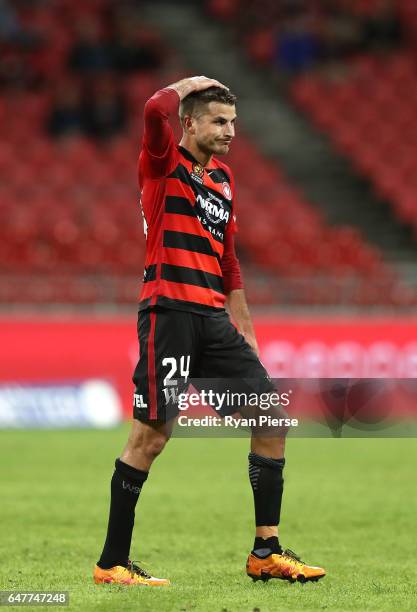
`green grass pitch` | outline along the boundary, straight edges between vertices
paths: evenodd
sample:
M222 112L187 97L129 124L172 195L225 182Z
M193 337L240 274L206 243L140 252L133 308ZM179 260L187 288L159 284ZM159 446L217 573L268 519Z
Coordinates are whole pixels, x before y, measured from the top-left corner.
M285 491L281 525L281 542L313 564L322 564L329 574L319 583L291 584L277 580L253 583L244 573L246 557L253 540L252 494L247 477L248 439L173 439L154 466L138 505L132 557L156 575L169 577L174 585L168 589L135 588L92 584L92 569L103 543L107 519L109 482L114 461L126 439L128 425L109 431L0 431L1 508L1 590L69 590L71 610L123 611L190 611L355 610L417 610L417 447L415 439L321 439L295 439L288 442Z

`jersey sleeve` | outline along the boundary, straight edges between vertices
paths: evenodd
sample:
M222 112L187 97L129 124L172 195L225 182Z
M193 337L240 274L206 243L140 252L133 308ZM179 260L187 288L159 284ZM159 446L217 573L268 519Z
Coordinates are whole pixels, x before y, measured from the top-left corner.
M228 223L228 229L226 229L224 244L224 250L221 262L221 266L223 281L224 291L227 296L232 290L241 289L243 288L243 281L239 261L236 255L234 241L234 235L230 226Z
M235 202L236 198L235 197L235 184L234 177L232 173L229 168L230 185L231 187L233 201L232 212L231 218L228 225L230 226L229 231L233 234L237 233L238 229L237 226Z
M235 212L235 206L233 205L231 217L226 227L224 242L224 250L221 262L221 266L223 279L223 283L225 294L229 294L232 290L241 289L243 288L243 280L239 262L235 250L234 236L237 231L237 228ZM230 180L233 197L233 203L235 199L234 179L232 174L230 172Z
M139 158L139 181L141 184L143 177L155 179L165 176L172 170L176 160L177 151L175 143L173 131L169 121L170 116L178 114L179 105L179 95L174 89L166 88L156 92L145 104L144 113L144 131L142 149Z

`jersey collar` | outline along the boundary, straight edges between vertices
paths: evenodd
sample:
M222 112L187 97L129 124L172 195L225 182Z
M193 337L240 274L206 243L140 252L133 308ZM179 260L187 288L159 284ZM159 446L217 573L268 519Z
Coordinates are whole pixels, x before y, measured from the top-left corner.
M186 159L193 163L202 165L187 149L180 145L177 146L179 150L183 155ZM208 165L204 166L204 170L208 170L216 168L216 167L213 163L213 157L212 157Z

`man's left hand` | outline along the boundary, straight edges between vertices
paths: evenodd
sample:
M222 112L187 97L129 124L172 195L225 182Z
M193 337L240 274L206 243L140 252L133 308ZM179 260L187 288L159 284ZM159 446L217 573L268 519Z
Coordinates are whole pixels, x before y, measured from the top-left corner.
M243 333L243 335L245 339L254 351L257 356L259 357L259 349L258 344L256 338L253 334L247 333Z

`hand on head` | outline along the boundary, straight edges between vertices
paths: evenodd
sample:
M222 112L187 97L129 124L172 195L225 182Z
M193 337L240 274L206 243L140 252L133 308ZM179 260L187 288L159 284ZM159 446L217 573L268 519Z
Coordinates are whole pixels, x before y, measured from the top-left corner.
M225 89L229 89L217 80L209 78L205 76L196 76L187 78L181 80L168 86L170 88L176 90L181 100L188 95L194 91L199 91L213 87L220 87Z

